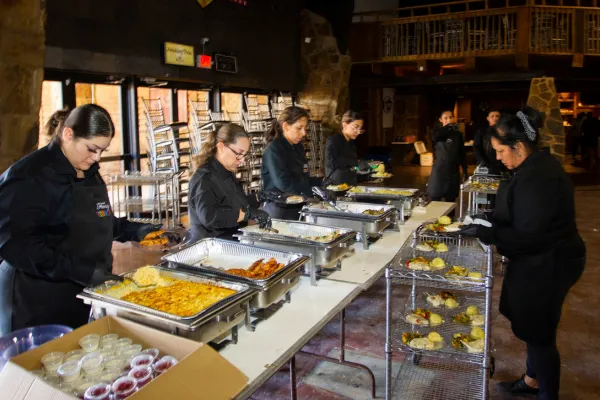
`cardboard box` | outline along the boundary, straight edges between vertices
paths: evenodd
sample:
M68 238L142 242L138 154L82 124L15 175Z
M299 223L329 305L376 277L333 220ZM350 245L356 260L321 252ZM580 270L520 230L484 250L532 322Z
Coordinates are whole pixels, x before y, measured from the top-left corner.
M66 352L80 348L78 343L80 338L91 333L102 335L115 333L122 337L128 337L145 348L158 348L162 354L169 354L180 360L176 365L128 398L133 400L160 399L186 399L201 398L214 400L232 398L246 386L248 378L209 346L183 338L171 335L130 321L115 317L105 317L94 322L79 328L70 333L11 359L6 365L0 376L0 391L2 400L32 399L59 400L68 400L76 398L53 387L28 371L41 369L41 357L49 352L58 351Z

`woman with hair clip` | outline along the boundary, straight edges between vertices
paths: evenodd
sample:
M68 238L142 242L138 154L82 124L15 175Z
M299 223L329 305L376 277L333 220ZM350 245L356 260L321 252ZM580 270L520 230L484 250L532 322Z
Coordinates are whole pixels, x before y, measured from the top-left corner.
M99 160L114 136L114 125L107 111L93 103L75 108L72 112L57 111L46 124L46 133L53 137L48 145L19 160L0 176L0 311L0 334L3 335L17 329L44 324L61 324L76 328L88 322L90 307L75 297L87 285L99 284L107 280L122 278L112 275L112 241L141 241L148 233L160 229L159 225L131 223L125 219L117 219L112 214L106 186L99 173Z
M263 195L266 199L266 204L264 208L272 218L292 220L298 220L302 204L290 205L274 200L289 195L298 195L312 197L312 187L322 185L322 178L310 178L307 171L308 167L303 141L309 121L309 114L305 109L294 106L285 108L276 122L274 122L266 137L268 144L263 155L262 173L263 187Z
M212 132L195 161L199 168L195 172L190 182L189 193L189 207L190 229L193 239L197 240L209 237L217 237L231 240L233 234L237 232L240 225L245 226L250 219L257 222L263 227L270 226L270 218L267 213L257 209L258 202L251 203L244 193L235 176L235 172L243 163L250 146L249 137L241 126L229 123L220 127L216 133Z
M342 130L341 134L331 136L327 138L326 145L326 176L325 180L326 184L332 184L336 185L345 183L351 185L356 185L359 180L357 173L367 175L371 170L369 164L363 161L359 162L355 142L359 135L364 133L363 127L364 121L359 113L349 109L341 118Z
M526 373L517 380L498 384L498 390L515 395L538 395L538 399L558 399L560 376L560 356L556 345L557 331L563 303L568 292L581 276L585 263L585 245L578 232L575 220L574 187L559 161L549 154L538 149L539 129L542 125L542 119L539 113L529 107L513 115L503 115L493 133L491 141L499 160L512 172L512 178L500 185L496 200L496 208L491 219L491 227L472 225L462 231L463 235L477 237L486 243L496 246L500 254L509 258L500 299L500 312L510 320L513 333L527 345Z
M464 144L464 138L454 122L454 117L453 112L449 110L445 110L441 114L439 119L443 126L432 133L432 140L434 148L434 161L427 187L427 191L431 199L435 201L440 201L443 199L448 202L455 202L458 196L461 182L459 169L462 168L464 178L467 174L467 165Z

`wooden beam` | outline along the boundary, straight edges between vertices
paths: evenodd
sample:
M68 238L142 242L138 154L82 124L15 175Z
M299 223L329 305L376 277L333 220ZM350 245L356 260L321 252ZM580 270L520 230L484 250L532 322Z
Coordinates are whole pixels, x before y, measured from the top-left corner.
M519 68L528 67L528 55L530 47L530 37L531 17L530 8L526 7L520 7L517 12L517 21L516 26L522 28L516 30L516 34L515 57L516 63Z
M529 54L525 53L525 54L521 53L516 53L518 54L515 54L515 66L521 70L525 71L529 70Z
M580 68L584 67L584 61L585 57L583 53L577 53L573 55L572 66L572 67L576 68Z

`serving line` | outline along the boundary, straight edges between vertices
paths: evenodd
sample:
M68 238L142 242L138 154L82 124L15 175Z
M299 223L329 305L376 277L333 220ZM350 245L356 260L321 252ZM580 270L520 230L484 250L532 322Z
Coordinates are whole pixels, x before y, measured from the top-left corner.
M244 399L249 397L289 360L290 370L290 397L296 400L295 354L301 355L365 370L370 376L372 383L372 396L375 397L375 379L372 371L363 365L345 361L345 308L364 290L368 289L384 272L386 266L392 259L412 231L424 221L434 219L451 212L455 208L455 203L433 202L427 206L424 214L415 214L397 231L386 231L383 237L372 245L368 251L359 243L354 244L355 254L344 260L342 269L319 281L319 286L311 286L309 277L302 277L291 303L257 327L255 332L240 331L238 344L226 348L219 353L249 377L248 386L235 398ZM336 359L317 354L300 351L336 314L340 316L340 358ZM410 221L416 217L417 221Z

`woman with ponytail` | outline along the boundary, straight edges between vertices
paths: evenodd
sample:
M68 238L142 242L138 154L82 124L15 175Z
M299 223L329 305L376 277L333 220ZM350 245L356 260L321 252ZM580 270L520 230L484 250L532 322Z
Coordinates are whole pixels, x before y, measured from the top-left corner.
M289 195L298 195L312 197L312 187L322 185L322 179L309 178L307 161L303 141L309 121L309 114L304 108L292 106L285 109L274 123L266 138L268 144L263 155L262 173L263 187L263 194L267 200L264 208L272 218L292 220L298 220L302 205L290 205L273 200Z
M225 124L219 128L217 132L212 132L195 161L198 168L195 172L190 182L189 197L189 207L190 229L193 239L197 240L209 237L217 237L225 239L233 239L232 235L237 232L239 227L247 225L249 220L256 221L260 225L266 227L270 225L270 217L264 212L257 209L257 201L254 205L248 200L235 176L235 172L243 163L250 146L249 137L241 126L233 124Z
M538 149L539 130L543 123L541 114L530 108L526 108L515 115L502 115L492 135L491 142L498 158L512 173L511 180L500 184L496 199L496 207L489 227L481 225L472 225L462 231L464 235L477 237L485 242L496 246L500 254L509 257L509 262L503 283L500 301L500 312L510 320L513 333L527 345L526 373L514 381L498 383L499 390L514 395L538 395L538 400L558 399L560 376L560 357L556 344L557 329L564 300L569 290L578 280L584 270L586 249L576 227L573 185L559 161L551 155Z
M86 285L99 284L109 279L121 279L112 274L112 241L138 241L161 226L133 223L113 217L105 183L99 173L99 162L102 153L110 144L115 132L112 120L106 110L94 104L88 104L76 108L71 112L57 111L45 126L46 135L52 138L49 144L18 161L0 176L0 308L0 336L21 328L46 324L61 324L76 328L88 322L90 308L75 297Z

